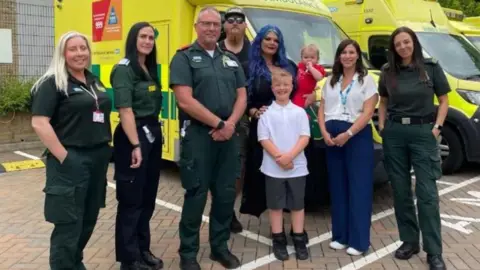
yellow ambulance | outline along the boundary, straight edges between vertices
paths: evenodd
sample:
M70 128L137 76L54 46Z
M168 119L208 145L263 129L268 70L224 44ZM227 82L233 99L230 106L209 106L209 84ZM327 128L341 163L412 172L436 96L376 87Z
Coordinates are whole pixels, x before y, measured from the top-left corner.
M479 142L480 134L480 52L460 34L449 26L449 22L440 5L434 0L324 0L323 2L329 7L334 20L352 38L358 41L364 53L375 68L379 68L386 62L390 35L397 27L407 26L415 31L422 45L424 56L428 58L432 57L438 60L444 69L452 90L449 96L450 107L442 135L441 148L443 173L447 174L455 172L463 165L465 161L476 162L480 161L480 146Z
M140 1L130 0L89 0L67 1L55 0L55 37L69 30L77 30L91 37L92 45L92 71L99 76L111 95L109 78L112 67L124 56L124 41L130 26L139 21L149 21L156 29L157 52L163 95L163 108L159 117L162 123L165 141L162 155L164 159L175 162L179 161L179 150L180 144L178 112L174 95L168 84L169 63L177 49L193 42L196 37L194 21L200 9L206 5L215 6L223 14L229 7L238 6L243 8L247 18L247 37L251 42L259 29L266 24L273 24L279 27L286 38L287 56L296 62L300 61L300 50L306 43L315 43L321 51L321 62L327 70L331 70L335 52L339 43L348 36L334 23L327 7L319 0L144 0ZM382 158L381 141L373 124L377 165L377 182L385 180ZM316 119L316 107L312 106L309 111L312 120L311 125L316 144L321 147L323 143ZM115 109L112 115L112 130L118 125L119 118Z
M456 31L462 34L476 47L480 50L480 28L474 24L472 19L468 20L464 15L462 11L448 8L443 8L444 11L449 21L450 26Z

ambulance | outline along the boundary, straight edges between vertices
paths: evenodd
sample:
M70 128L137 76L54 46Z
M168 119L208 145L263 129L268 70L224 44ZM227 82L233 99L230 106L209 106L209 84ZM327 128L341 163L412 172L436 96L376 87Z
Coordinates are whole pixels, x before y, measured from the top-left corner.
M163 108L159 116L163 126L164 143L162 157L169 161L177 162L179 158L180 138L179 134L180 126L175 97L168 84L169 62L178 49L193 42L196 38L194 23L200 9L207 5L216 7L223 14L229 7L238 6L243 8L247 18L247 37L251 42L259 29L266 24L276 24L282 31L285 37L288 57L298 63L301 49L305 44L314 43L319 47L321 55L320 63L325 66L327 70L331 70L336 48L341 41L347 38L346 34L333 22L328 8L319 0L144 0L140 1L130 0L91 0L67 1L55 0L55 32L56 40L63 33L70 30L76 30L85 34L91 38L92 46L92 63L91 70L100 77L110 95L112 95L109 78L112 68L124 55L124 43L130 26L139 21L147 21L155 27L158 60L163 96ZM386 180L383 168L380 136L372 123L374 134L377 165L377 182ZM311 125L316 144L321 147L323 142L316 119L318 103L307 110L312 119ZM119 122L118 112L113 108L111 119L113 131ZM369 63L365 59L365 65L370 68ZM319 83L319 90L325 80ZM317 90L317 99L321 95Z
M364 54L375 68L380 68L386 62L390 35L397 28L401 26L407 26L416 32L423 48L424 57L437 59L444 70L452 90L449 95L449 112L442 133L441 142L442 168L445 175L457 172L465 162L480 162L480 144L478 143L480 136L480 52L462 35L450 27L448 19L441 7L436 0L324 0L323 2L328 6L335 22L352 38L358 41ZM434 103L438 104L436 98Z
M450 26L456 31L462 34L476 47L480 50L480 28L471 22L474 20L467 20L464 15L462 11L447 8L443 8L445 14L449 20Z

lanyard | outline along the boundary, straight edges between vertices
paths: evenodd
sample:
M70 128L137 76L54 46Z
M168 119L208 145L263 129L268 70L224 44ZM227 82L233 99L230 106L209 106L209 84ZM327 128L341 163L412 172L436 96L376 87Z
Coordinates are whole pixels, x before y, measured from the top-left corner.
M98 97L95 91L91 85L90 87L91 91L89 91L82 86L79 87L85 92L89 94L95 101L96 108L97 112L99 110Z
M340 90L340 94L342 105L344 105L345 106L347 101L347 97L355 81L356 80L352 80L349 85L348 85L346 90L342 91L342 89L341 89ZM340 89L342 84L342 81L340 81ZM342 93L345 92L345 95Z

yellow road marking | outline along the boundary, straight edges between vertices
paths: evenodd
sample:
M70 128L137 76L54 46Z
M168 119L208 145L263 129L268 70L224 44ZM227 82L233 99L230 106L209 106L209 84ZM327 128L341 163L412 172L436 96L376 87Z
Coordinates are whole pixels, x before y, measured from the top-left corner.
M15 171L33 169L42 168L46 166L42 160L22 160L24 161L9 162L1 163L1 167L2 165L4 167L6 172L10 172Z

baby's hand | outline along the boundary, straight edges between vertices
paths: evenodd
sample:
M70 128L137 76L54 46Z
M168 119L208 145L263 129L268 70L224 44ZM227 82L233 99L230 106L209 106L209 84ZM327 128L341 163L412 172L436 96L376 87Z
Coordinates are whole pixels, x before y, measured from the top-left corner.
M307 62L307 65L306 66L308 71L312 71L310 70L314 67L313 66L312 62Z

